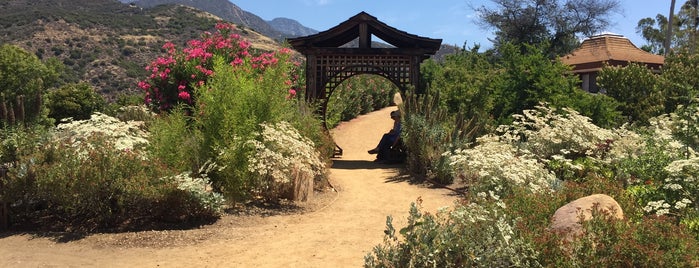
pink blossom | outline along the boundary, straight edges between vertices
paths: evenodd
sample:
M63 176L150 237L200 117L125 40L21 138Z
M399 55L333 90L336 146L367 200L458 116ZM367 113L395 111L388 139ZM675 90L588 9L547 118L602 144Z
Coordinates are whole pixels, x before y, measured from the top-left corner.
M237 57L231 62L232 67L233 66L238 66L243 64L244 63L242 59Z
M189 92L183 91L179 93L178 96L180 99L189 101L190 99L190 94L188 93Z
M150 89L151 85L148 83L144 81L140 81L139 83L138 81L138 87L142 88L142 89L146 90Z
M238 43L238 45L241 49L245 49L249 48L251 44L250 43L250 42L244 40L240 40Z

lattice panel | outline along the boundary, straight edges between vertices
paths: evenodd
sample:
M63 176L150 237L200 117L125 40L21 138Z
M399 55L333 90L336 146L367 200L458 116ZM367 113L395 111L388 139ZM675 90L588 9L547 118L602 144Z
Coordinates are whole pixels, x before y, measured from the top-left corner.
M401 88L406 89L415 82L411 80L411 72L413 64L410 56L398 55L319 55L316 59L316 86L323 91L319 97L323 98L327 98L332 91L341 83L352 76L359 74L374 74L383 76L395 83Z

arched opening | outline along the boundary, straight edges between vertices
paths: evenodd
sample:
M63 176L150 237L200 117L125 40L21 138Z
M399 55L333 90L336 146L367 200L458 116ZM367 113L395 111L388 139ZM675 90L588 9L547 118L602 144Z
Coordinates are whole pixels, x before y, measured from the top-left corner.
M324 120L323 124L327 127L326 116L329 98L337 87L346 80L358 74L371 74L380 76L390 80L401 92L413 87L417 92L421 92L419 71L421 62L437 52L441 45L441 39L432 39L415 35L393 28L364 12L360 12L346 21L328 30L317 34L288 40L292 47L306 56L306 83L305 98L310 101L320 101L320 109ZM372 42L372 37L388 43L384 46ZM342 155L342 149L338 146L335 155Z
M338 124L343 121L348 121L362 114L364 114L386 107L396 104L394 98L395 94L401 92L395 83L383 76L374 74L358 74L346 79L330 92L326 105L324 114L325 124L328 129L334 128Z

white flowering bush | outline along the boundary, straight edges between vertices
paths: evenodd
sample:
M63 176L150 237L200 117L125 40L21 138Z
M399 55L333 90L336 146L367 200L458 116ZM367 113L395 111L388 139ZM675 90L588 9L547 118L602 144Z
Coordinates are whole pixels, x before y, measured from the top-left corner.
M569 155L574 158L585 156L596 156L601 154L601 149L610 141L619 137L612 131L598 127L591 123L590 118L581 115L573 109L563 108L560 113L554 109L542 105L533 110L524 110L521 115L513 115L514 121L511 126L501 126L497 129L502 133L503 138L519 145L540 159L549 159L555 155Z
M487 202L482 202L489 205L481 205L474 203L463 205L458 205L452 210L442 210L435 215L421 212L419 206L414 203L411 206L407 226L399 231L403 239L399 239L393 226L391 216L387 218L384 243L375 247L365 258L365 267L474 267L478 266L489 267L543 267L538 261L539 254L530 243L521 238L514 227L516 221L508 219L501 207Z
M699 209L697 202L699 195L699 157L674 161L664 168L669 175L656 190L659 194L656 195L657 199L648 201L644 209L648 213L654 213L658 215L673 214L680 215L686 213L688 209Z
M202 209L211 211L216 214L221 214L225 200L221 194L213 191L209 180L206 174L201 174L201 177L193 177L191 173L185 172L173 176L169 176L161 178L163 181L175 183L177 188L178 189L188 194L200 204Z
M675 155L675 157L690 156L697 155L692 148L685 145L684 143L677 139L675 135L682 129L683 121L674 114L665 114L649 119L650 125L648 129L650 137L656 142L665 144L669 154Z
M145 129L145 123L141 121L133 121L123 122L117 118L100 113L93 113L90 119L74 121L70 120L64 123L59 124L56 128L58 130L57 137L60 139L65 139L77 144L87 139L97 133L106 137L114 144L115 149L120 150L131 150L148 144L148 133Z
M325 165L315 148L314 143L300 134L293 126L283 121L275 124L265 123L260 124L262 131L257 139L248 140L247 144L253 147L254 151L248 160L248 170L261 178L258 182L257 192L269 198L275 198L289 190L297 176L308 176L312 179L323 176L325 169Z
M534 192L550 190L557 184L557 180L553 173L549 171L543 163L539 161L532 155L524 151L519 150L510 143L500 141L497 136L488 135L477 139L477 145L472 148L464 149L458 149L444 154L454 173L454 177L468 180L472 191L482 191L493 190L500 194L515 185L527 187Z

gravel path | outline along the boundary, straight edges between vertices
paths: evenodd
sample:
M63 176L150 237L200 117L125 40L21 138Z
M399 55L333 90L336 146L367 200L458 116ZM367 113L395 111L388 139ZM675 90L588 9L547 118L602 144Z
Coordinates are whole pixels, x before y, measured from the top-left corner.
M435 212L440 207L451 206L457 198L449 190L429 188L423 185L410 184L405 176L400 174L400 166L375 164L366 151L374 146L382 134L390 129L392 122L388 114L397 107L389 107L343 123L332 131L335 140L344 150L344 155L334 161L330 177L331 182L337 191L330 191L316 196L313 201L301 205L299 211L274 215L225 216L215 224L192 230L178 231L154 231L114 234L97 234L63 243L60 238L49 236L38 237L26 234L0 234L0 267L362 267L363 257L376 245L381 243L387 215L392 215L397 229L405 224L410 203L421 197L425 211Z

